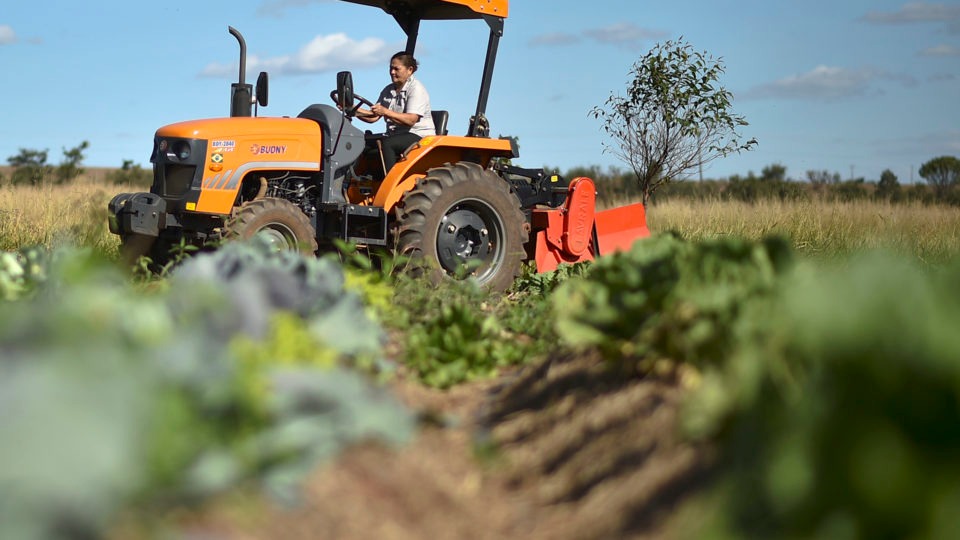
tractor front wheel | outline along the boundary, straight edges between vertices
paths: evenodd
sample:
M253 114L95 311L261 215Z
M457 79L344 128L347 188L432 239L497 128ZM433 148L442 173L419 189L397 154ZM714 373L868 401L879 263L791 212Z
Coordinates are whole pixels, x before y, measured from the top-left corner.
M236 210L225 226L223 235L225 239L248 239L259 234L278 251L286 250L297 251L306 254L313 255L318 249L315 231L308 217L294 204L286 200L275 198L261 198L245 203Z
M423 258L427 265L438 267L441 272L433 275L440 278L444 274L454 276L473 275L482 286L499 293L510 287L519 274L529 233L526 221L520 209L517 197L511 192L507 183L497 175L475 163L462 162L432 169L402 199L397 208L397 251L404 255Z

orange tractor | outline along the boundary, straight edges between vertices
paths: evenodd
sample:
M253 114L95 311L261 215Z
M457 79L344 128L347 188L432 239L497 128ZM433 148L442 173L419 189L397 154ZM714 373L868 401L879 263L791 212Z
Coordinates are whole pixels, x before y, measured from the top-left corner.
M414 53L422 20L481 19L491 28L476 110L465 135L448 135L446 111L432 111L438 133L413 144L390 170L384 171L380 160L364 152L366 140L372 136L351 124L358 105L370 101L354 93L351 72L338 72L331 104L310 104L296 118L255 116L254 105L267 106L267 73L260 73L256 86L244 83L246 46L241 33L229 28L241 47L239 81L232 84L230 117L187 121L162 127L156 131L152 156L154 180L149 193L121 193L109 202L110 230L121 237L121 251L130 260L146 254L156 266L167 263L172 248L185 244L197 246L261 234L281 249L296 249L308 254L333 249L335 239L417 257L448 275L463 275L464 268L490 290L506 290L518 275L524 261L533 261L540 272L628 247L637 239L649 235L641 203L599 212L595 211L596 189L592 179L581 177L569 181L540 169L525 169L508 163L519 154L511 139L490 138L486 109L498 45L508 13L508 0L345 0L382 9L395 18L407 36L406 52Z

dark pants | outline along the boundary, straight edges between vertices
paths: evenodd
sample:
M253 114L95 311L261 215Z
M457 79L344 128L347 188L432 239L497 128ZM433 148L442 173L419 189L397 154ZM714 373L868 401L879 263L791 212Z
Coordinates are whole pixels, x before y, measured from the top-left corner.
M420 136L409 132L386 136L382 139L383 157L385 168L385 175L395 165L400 156L407 148L421 139Z

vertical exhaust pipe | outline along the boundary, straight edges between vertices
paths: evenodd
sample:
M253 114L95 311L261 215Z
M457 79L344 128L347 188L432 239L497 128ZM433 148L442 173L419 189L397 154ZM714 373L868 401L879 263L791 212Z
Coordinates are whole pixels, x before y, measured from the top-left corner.
M228 32L237 39L240 49L240 57L238 82L231 85L231 96L230 117L252 117L253 91L252 85L245 83L246 59L246 46L245 41L240 32L231 26L228 26Z

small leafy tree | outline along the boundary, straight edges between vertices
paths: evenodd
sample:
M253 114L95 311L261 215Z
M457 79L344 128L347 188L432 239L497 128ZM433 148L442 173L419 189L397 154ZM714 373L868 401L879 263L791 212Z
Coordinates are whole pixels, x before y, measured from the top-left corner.
M889 201L897 201L900 197L901 187L895 174L890 170L886 168L881 174L875 194L877 199Z
M812 188L813 193L820 195L824 195L829 194L831 188L840 183L840 177L839 173L831 173L827 170L806 170L806 177Z
M782 182L786 181L787 177L786 174L787 168L781 164L772 164L765 167L761 170L761 180L767 181Z
M920 176L924 178L934 191L935 196L939 199L944 199L953 186L960 182L960 159L952 156L942 156L933 159L925 163L920 167L919 172Z
M89 146L89 141L84 141L76 147L69 149L63 148L64 159L59 165L56 170L56 179L57 183L66 183L71 181L85 172L81 165L85 157L83 153Z
M21 148L19 154L7 158L8 164L14 168L14 170L11 175L11 183L15 185L38 185L42 183L47 175L51 173L52 169L46 162L47 160L48 150L38 150Z
M152 180L152 173L148 170L143 170L139 164L135 164L133 160L128 160L124 159L120 169L111 171L107 175L107 181L116 185L122 184L133 185L144 185L149 186Z
M596 107L591 111L594 117L603 121L603 130L615 140L605 147L632 168L637 177L645 204L657 188L673 180L689 177L698 168L718 157L750 149L758 143L754 138L743 143L737 129L748 124L743 117L730 113L732 94L717 83L724 70L722 62L703 52L697 52L681 38L660 43L633 65L626 97L612 93L603 106Z
M865 184L865 179L861 177L856 179L847 180L831 186L829 195L832 200L836 200L844 202L848 202L865 199L869 195Z
M807 170L806 175L808 180L814 187L824 186L832 184L840 184L840 176L838 172L831 173L826 170Z

